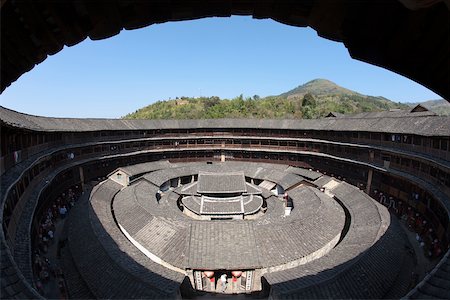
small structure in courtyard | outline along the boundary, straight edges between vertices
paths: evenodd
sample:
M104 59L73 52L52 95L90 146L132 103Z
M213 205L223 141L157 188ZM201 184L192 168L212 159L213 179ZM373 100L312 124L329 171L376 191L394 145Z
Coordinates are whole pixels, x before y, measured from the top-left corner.
M256 186L245 181L245 177L243 172L227 173L213 173L201 172L198 176L198 181L182 187L178 192L182 195L180 199L180 206L185 214L193 218L203 220L226 219L243 219L249 217L255 217L262 212L263 201L261 190Z

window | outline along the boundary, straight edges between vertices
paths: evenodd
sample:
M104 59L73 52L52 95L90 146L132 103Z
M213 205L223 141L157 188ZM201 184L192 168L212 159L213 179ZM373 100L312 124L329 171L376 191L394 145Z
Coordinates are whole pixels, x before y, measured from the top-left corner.
M437 177L437 169L435 167L431 167L430 170L430 175L433 177Z
M414 136L413 139L413 144L416 145L421 145L422 141L421 137L417 136Z
M425 173L428 173L429 171L429 165L425 164L426 163L421 163L421 171Z
M377 133L371 133L371 139L374 140L381 140L381 134Z
M440 148L439 143L440 145L440 140L438 139L433 139L432 142L432 146L434 149L438 149Z
M447 150L448 148L448 140L441 140L441 150Z

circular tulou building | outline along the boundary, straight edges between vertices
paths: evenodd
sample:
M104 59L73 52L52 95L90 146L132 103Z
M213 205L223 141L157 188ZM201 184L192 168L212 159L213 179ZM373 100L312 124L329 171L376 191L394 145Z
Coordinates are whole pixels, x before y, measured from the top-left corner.
M57 239L64 289L70 298L159 298L192 297L209 293L248 294L259 297L284 298L350 298L447 297L449 278L449 154L450 118L437 116L419 106L409 111L382 112L311 120L108 120L47 118L22 114L5 108L0 109L2 141L2 213L3 229L2 272L3 292L12 297L39 297L40 268L36 266L36 251L41 250L42 220L53 204L67 193L83 193L71 210ZM417 278L413 276L419 253L414 252L406 228L423 237L423 243L434 263L427 277ZM220 280L223 274L228 278L225 290Z
M321 298L450 298L450 117L439 116L419 105L409 110L342 115L332 112L325 118L313 120L262 120L240 119L190 120L137 120L52 118L29 115L0 107L0 194L1 298L93 298L130 299L190 298L228 295L276 299ZM48 56L87 38L98 39L114 36L122 29L133 29L156 23L213 16L252 15L256 18L271 18L294 26L312 26L322 36L345 43L352 57L394 70L423 84L448 99L450 95L448 46L450 39L448 1L401 1L364 3L360 1L207 1L201 3L187 1L119 1L94 4L90 1L28 3L8 0L1 3L1 91Z

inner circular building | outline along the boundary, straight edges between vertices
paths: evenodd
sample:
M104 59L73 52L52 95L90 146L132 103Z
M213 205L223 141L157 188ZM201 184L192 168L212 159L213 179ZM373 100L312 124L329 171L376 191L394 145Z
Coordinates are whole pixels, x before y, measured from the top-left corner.
M406 240L395 219L391 219L388 210L358 189L346 183L310 170L283 165L225 162L171 163L166 160L119 168L94 187L89 198L70 217L68 244L73 261L80 275L97 298L122 297L132 294L140 298L147 298L148 283L139 275L146 271L159 280L170 279L175 290L184 282L179 291L184 296L202 292L233 294L248 293L282 298L295 292L296 297L321 298L331 295L343 297L382 298L394 287L406 291L407 287L395 283L411 262L397 250L407 246ZM101 280L105 273L117 277L113 288L108 281ZM168 292L167 285L157 285L153 288ZM224 274L228 278L226 287L220 281ZM357 285L351 278L360 278ZM91 248L86 256L86 244ZM139 175L132 172L139 168Z

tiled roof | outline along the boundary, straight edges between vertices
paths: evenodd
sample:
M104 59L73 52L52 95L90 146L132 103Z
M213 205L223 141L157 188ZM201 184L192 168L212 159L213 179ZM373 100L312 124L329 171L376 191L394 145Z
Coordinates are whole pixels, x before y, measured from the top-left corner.
M163 161L145 162L147 163L136 164L128 166L121 167L118 169L122 170L131 177L134 176L152 171L153 171L166 168L170 165L169 161L167 161L161 160Z
M294 210L291 218L283 218L284 210L279 199L275 197L270 197L266 200L271 211L254 221L249 220L239 221L196 221L186 218L170 197L164 197L157 203L150 189L151 184L144 181L134 184L124 189L115 197L114 210L117 220L140 244L166 262L181 268L187 267L204 269L231 268L253 268L259 266L269 267L287 263L293 260L300 259L321 248L331 240L338 237L344 225L344 213L338 204L328 197L323 199L317 196L312 188L304 187L297 187L294 191L300 188L304 192L292 195L301 199L294 199ZM169 249L177 249L176 253L181 253L186 260L182 261L171 258ZM232 168L226 164L208 165L208 171ZM153 203L154 208L139 208L144 203ZM200 209L201 201L188 202ZM252 204L246 200L250 196L243 196L249 210ZM179 236L187 236L182 242L177 242ZM208 199L217 200L215 204L223 203L224 199ZM302 201L311 201L310 205L303 206ZM317 201L317 209L307 213L309 208L314 208ZM259 199L258 206L262 204L262 198L256 197L254 201ZM241 249L237 257L234 248ZM218 209L222 214L224 209L219 205ZM185 200L195 200L190 195ZM229 256L223 253L234 253ZM198 246L210 248L194 248ZM216 206L212 211L217 212ZM321 235L320 239L314 238Z
M340 230L341 223L339 206L327 196L310 187L300 186L289 190L288 194L293 199L294 207L290 218L283 218L283 207L280 200L274 196L267 199L268 212L261 218L250 223L242 221L217 223L192 221L186 217L173 205L179 195L171 191L158 202L155 198L158 187L144 180L136 182L115 195L114 212L117 219L135 239L163 259L183 268L193 262L201 269L219 266L230 268L240 268L245 263L250 266L278 266L303 257L318 250ZM380 296L405 263L401 251L403 240L399 235L395 221L389 225L389 216L385 209L355 188L345 183L340 183L330 191L348 207L352 222L348 234L329 254L302 267L295 267L284 271L267 274L266 278L272 285L274 294L281 298L298 297L348 297L363 298ZM72 231L70 251L75 265L83 272L93 272L83 278L96 297L123 297L127 292L134 297L172 297L184 276L150 260L132 245L117 228L111 213L111 198L122 187L108 180L94 191L90 206L80 206L81 213L75 213L78 234ZM172 165L173 175L163 170L153 172L155 181L160 174L166 180L181 170L183 174L194 174L200 170L209 172L238 170L251 177L285 182L284 186L292 186L304 179L296 174L310 178L313 174L278 165L271 169L270 165L235 162L208 165L201 163ZM448 261L443 260L439 268L421 288L416 291L415 297L445 295L448 273ZM233 244L241 250L237 259L221 253ZM101 276L108 272L118 282L118 286L111 286L111 282L103 282ZM197 247L211 247L206 258L192 251ZM326 184L331 178L324 176L314 182L320 185ZM86 249L93 252L93 258L83 262ZM237 240L230 232L238 232L245 241ZM95 270L88 264L102 263L101 267ZM164 291L153 285L169 286ZM122 285L131 285L123 290L118 289ZM127 253L130 257L124 258L122 253ZM311 239L309 243L304 244L305 239ZM2 277L3 273L3 255L2 251ZM398 263L394 268L389 265ZM246 249L255 246L254 250ZM206 237L208 241L200 241ZM193 233L193 226L197 226Z
M244 214L243 207L243 201L242 196L226 198L217 198L202 196L201 214Z
M247 196L243 196L244 212L244 214L252 214L258 212L261 208L263 204L263 200L261 196L253 195L249 195Z
M235 173L227 173L223 172L211 173L199 172L198 177L197 192L201 194L222 193L241 193L246 192L246 188L245 179L243 172Z
M256 119L226 119L174 120L135 120L113 119L93 119L59 118L42 117L24 114L0 106L0 120L9 125L15 127L39 131L66 131L75 132L105 130L135 130L158 129L170 129L219 128L254 128L277 129L310 130L349 131L359 131L414 134L426 136L450 136L450 117L438 116L430 116L428 112L423 113L419 112L404 116L392 117L385 113L372 113L358 116L338 118L308 119L295 120L291 119L278 120Z
M389 282L393 282L401 270L404 262L404 255L398 250L403 248L405 241L398 224L396 220L390 221L389 213L382 207L361 193L355 192L357 189L345 183L341 183L331 191L349 208L352 222L349 231L342 241L329 253L305 266L301 266L287 270L264 275L271 286L274 298L284 299L315 298L382 298L391 287ZM379 213L373 214L374 210ZM362 198L357 196L362 194Z
M191 236L189 246L189 259L188 261L189 267L196 269L226 269L230 270L237 269L244 269L261 267L261 262L257 251L257 247L254 235L254 229L252 223L242 221L232 222L199 221L191 223Z
M336 117L341 118L361 118L365 119L374 118L394 118L415 117L432 116L436 116L437 114L433 112L428 110L424 111L413 111L413 109L406 110L394 109L393 110L374 112L365 112L353 114L337 114Z
M322 176L322 174L318 172L301 168L294 167L290 166L289 168L288 166L287 172L299 175L310 180L315 180Z
M410 291L406 297L406 298L411 299L450 299L450 251L449 249L442 259L438 264L417 286L417 287Z
M108 213L112 196L117 193L121 186L108 180L92 192L90 203L78 203L75 209L70 213L69 242L70 250L79 273L88 286L91 292L98 298L145 298L154 299L174 297L184 276L154 263L147 258L128 241L119 230L110 213Z

